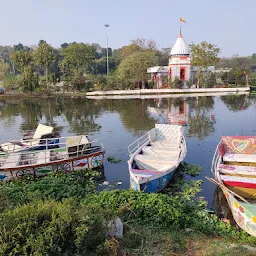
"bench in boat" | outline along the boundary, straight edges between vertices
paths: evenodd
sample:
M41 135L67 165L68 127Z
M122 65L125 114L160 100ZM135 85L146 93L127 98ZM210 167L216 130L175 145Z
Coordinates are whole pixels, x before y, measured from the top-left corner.
M254 178L244 177L230 176L224 175L220 175L220 177L222 181L226 186L237 187L248 188L255 189L256 187L256 179Z
M153 156L157 156L155 157L161 156L159 157L168 156L176 155L178 156L180 152L180 149L178 148L174 148L158 147L151 146L147 146L142 149L143 153Z
M256 136L222 136L221 144L219 146L219 153L221 157L222 157L224 162L239 162L252 163L256 163Z
M218 167L218 171L219 169L220 173L232 175L252 176L253 174L256 178L256 167L252 166L246 166L222 164L221 164Z
M177 166L178 158L178 156L169 156L167 160L167 158L159 157L153 157L149 155L144 155L140 154L136 156L134 160L135 160L137 164L143 167L144 169L149 170L153 170L160 171L164 172L169 170L173 168L171 167Z
M256 155L244 154L229 153L225 153L223 157L223 161L226 162L239 162L252 163L256 163Z

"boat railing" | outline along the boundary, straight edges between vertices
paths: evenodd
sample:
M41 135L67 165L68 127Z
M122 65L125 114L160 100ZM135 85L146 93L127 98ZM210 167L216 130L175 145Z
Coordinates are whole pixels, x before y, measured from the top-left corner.
M75 136L59 137L48 138L38 139L29 139L24 141L22 140L12 140L6 141L3 143L1 143L2 146L3 144L5 149L4 151L8 153L15 152L23 150L27 150L31 148L32 147L41 147L41 148L45 147L45 149L50 149L54 146L58 147L57 146L62 147L66 145L66 140L73 137L80 136L86 136L88 139L88 135L73 135ZM89 143L94 143L98 141L99 140L94 140L92 141L87 142Z
M219 146L221 143L221 139L217 146L212 160L211 171L214 175L215 178L216 176L216 172L219 159L220 155L219 154Z
M148 132L142 136L133 142L133 143L128 146L128 149L129 155L135 154L133 153L135 152L141 147L147 143L149 142L149 132Z
M46 142L45 144L41 144L39 145L45 147L45 149L39 150L24 150L17 152L3 152L0 156L0 163L1 161L0 169L4 169L21 167L33 165L43 165L48 164L52 162L67 160L77 157L92 153L99 152L104 150L102 145L98 145L92 146L92 143L96 142L96 140L83 144L65 145L65 139L73 137L69 137L55 138L60 140L59 141L51 145ZM45 139L46 141L49 139Z
M181 142L181 153L179 157L179 162L183 161L186 156L187 152L186 142L185 139L184 135L182 135Z

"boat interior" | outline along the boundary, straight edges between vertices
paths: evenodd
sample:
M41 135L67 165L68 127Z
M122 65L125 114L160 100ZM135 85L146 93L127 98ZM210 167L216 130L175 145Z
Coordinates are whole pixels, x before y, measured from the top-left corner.
M165 172L174 168L178 165L183 143L182 142L182 127L177 125L160 125L156 124L155 128L153 129L130 145L128 149L130 154L135 154L133 161L133 169L137 168L143 170L148 170L161 172Z
M256 137L250 136L223 136L221 142L218 147L219 156L220 156L218 165L217 166L218 172L223 183L226 187L240 196L246 199L252 200L256 200Z

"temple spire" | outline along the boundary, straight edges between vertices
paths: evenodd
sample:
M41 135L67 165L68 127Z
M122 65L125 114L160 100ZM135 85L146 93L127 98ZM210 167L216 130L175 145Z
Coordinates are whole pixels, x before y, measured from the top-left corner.
M182 38L182 27L180 27L180 33L179 37Z

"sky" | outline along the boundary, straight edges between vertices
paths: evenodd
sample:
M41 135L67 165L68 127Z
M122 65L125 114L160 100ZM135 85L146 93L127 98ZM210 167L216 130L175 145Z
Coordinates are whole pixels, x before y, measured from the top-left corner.
M1 26L0 45L12 45L20 43L30 46L35 45L42 39L53 46L58 47L65 42L72 42L97 43L106 48L106 30L108 37L109 47L116 49L129 44L133 40L140 38L151 39L155 41L159 49L173 46L179 34L180 23L179 18L185 19L187 23L182 23L183 36L187 44L205 41L217 45L221 50L221 57L230 57L236 54L240 56L249 56L256 52L255 14L256 0L193 0L163 0L159 1L154 0L64 0L0 0L1 13L0 18ZM103 24L109 24L108 29Z

